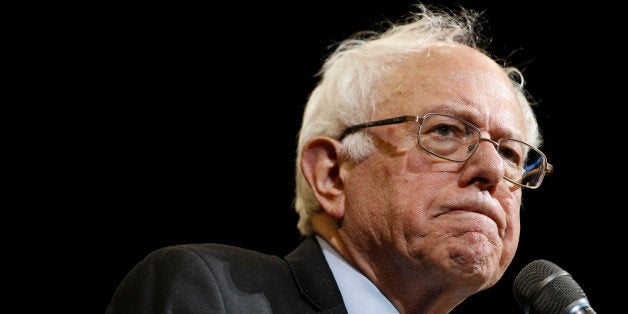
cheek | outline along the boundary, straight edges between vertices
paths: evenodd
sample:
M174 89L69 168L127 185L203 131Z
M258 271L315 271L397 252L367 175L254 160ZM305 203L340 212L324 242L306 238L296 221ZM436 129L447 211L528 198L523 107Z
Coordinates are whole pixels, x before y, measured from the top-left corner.
M503 251L500 264L504 268L508 266L514 257L516 251L519 243L521 227L520 216L521 194L520 190L514 193L508 192L511 198L504 198L505 200L501 203L506 213L506 222L507 226L504 238L503 239Z
M431 180L440 181L442 186L443 178L438 177L437 173L447 174L459 172L463 164L464 163L459 163L453 162L437 157L426 152L417 145L414 152L408 155L405 167L410 172Z
M395 187L390 192L396 203L392 204L396 210L397 217L394 231L402 237L404 242L413 242L428 235L439 231L434 229L429 222L429 208L435 199L438 199L443 187L443 183L447 176L446 172L440 171L443 175L439 175L439 171L435 171L434 167L421 158L414 157L407 160L407 165L404 172L400 173L395 183Z
M424 213L416 209L425 207L422 203L431 198L431 194L439 190L434 188L437 180L429 179L434 181L434 185L427 181L430 177L425 170L417 168L409 169L408 165L418 163L407 160L406 155L395 158L386 157L379 161L369 160L352 171L351 177L345 186L347 190L347 209L345 213L345 227L352 229L364 228L369 237L377 236L386 237L393 237L383 241L388 243L402 241L408 228L419 230L424 223L425 218L420 215ZM376 229L381 231L372 232ZM353 230L355 235L357 230Z
M403 187L410 187L409 196L408 201L412 203L416 209L418 203L437 197L446 188L450 185L456 186L458 173L460 169L460 164L444 160L435 156L423 152L420 147L417 147L417 151L407 158L405 166L405 172L403 176L406 181L399 183ZM426 207L424 203L421 207Z
M384 219L387 215L387 204L392 192L389 187L393 185L394 171L384 164L376 161L372 155L369 160L365 161L354 168L349 175L345 178L345 214L343 218L343 226L355 235L369 232L364 230L379 228L382 226Z

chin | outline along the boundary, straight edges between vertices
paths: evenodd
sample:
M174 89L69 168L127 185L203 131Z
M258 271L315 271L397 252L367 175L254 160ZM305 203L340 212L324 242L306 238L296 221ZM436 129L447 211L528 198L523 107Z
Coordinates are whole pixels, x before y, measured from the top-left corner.
M474 279L485 288L492 286L497 281L495 275L500 272L500 265L498 255L493 245L483 242L474 242L474 243L461 246L450 251L449 258L449 263L450 271L458 277L463 277L467 279Z

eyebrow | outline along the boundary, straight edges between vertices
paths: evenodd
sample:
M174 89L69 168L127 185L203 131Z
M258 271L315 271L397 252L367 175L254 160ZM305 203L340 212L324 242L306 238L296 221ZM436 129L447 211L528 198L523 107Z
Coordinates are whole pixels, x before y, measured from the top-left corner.
M460 104L454 104L440 103L435 105L422 108L425 112L417 113L417 115L421 116L429 112L445 114L459 118L469 122L480 129L482 131L486 131L486 126L482 127L478 126L478 121L484 121L482 116L473 106L463 106L468 109L460 109ZM529 140L525 138L525 131L517 132L515 128L507 127L500 123L497 128L493 128L488 132L492 139L505 138L517 139L522 141Z

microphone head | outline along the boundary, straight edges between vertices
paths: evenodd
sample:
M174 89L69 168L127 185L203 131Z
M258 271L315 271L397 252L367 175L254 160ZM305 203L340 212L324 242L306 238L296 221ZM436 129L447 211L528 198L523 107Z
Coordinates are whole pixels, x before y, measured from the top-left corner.
M526 313L544 313L542 314L554 313L559 314L580 302L587 302L585 293L582 289L568 273L553 263L542 259L531 262L523 268L515 278L513 284L513 292L516 300Z

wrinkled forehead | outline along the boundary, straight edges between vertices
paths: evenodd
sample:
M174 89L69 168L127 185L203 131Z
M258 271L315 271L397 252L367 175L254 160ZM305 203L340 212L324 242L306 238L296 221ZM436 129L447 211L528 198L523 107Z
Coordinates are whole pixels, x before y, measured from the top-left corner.
M523 139L525 124L518 97L514 86L501 67L491 59L477 50L458 44L440 44L431 46L420 52L409 56L395 65L389 75L381 81L378 92L380 99L375 119L380 119L402 115L421 115L430 112L448 113L465 119L482 129Z

